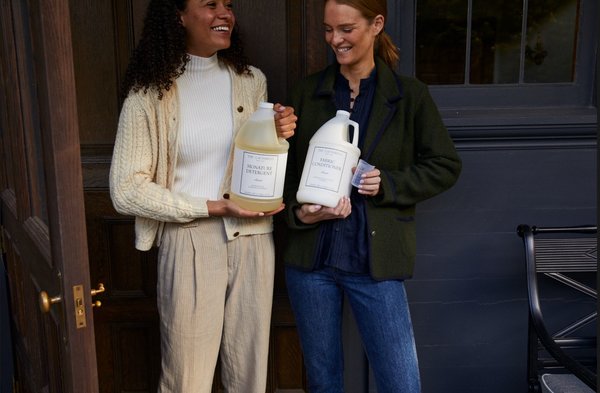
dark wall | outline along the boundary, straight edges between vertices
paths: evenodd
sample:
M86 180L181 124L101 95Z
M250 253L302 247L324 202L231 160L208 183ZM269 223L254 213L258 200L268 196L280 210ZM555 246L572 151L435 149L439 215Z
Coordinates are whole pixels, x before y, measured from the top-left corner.
M541 226L596 224L597 152L594 137L578 146L548 146L544 143L526 145L503 143L504 147L484 146L475 148L457 142L464 165L461 177L453 189L420 205L417 212L418 259L414 278L407 285L422 375L424 393L501 393L526 391L527 305L527 291L522 243L516 232L517 225L522 223Z

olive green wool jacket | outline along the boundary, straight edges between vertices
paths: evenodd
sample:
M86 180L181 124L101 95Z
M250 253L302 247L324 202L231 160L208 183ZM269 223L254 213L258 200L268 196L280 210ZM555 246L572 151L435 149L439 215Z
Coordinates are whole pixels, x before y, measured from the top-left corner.
M369 236L370 274L376 280L411 278L413 274L416 250L416 225L415 218L416 204L440 193L454 185L461 170L461 161L425 84L413 78L396 75L379 57L376 61L377 73L376 90L367 130L359 130L366 133L361 157L382 171L381 193L375 197L367 197L366 211ZM298 117L296 133L289 141L290 145L284 192L286 207L285 215L288 231L283 255L286 265L312 271L316 265L316 247L319 234L319 224L305 225L296 219L294 211L299 205L296 196L310 139L320 126L335 115L334 86L338 65L332 65L322 71L308 77L297 85L292 92L290 102Z

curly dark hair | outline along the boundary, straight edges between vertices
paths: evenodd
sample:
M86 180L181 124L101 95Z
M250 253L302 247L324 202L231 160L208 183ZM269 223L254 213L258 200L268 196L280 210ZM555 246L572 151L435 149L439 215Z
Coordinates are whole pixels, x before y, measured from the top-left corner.
M172 85L174 80L184 72L186 65L190 60L186 50L186 33L179 16L179 12L185 10L188 0L151 0L147 8L142 35L128 65L121 94L124 99L131 90L136 91L143 89L144 93L153 88L157 89L159 99L162 99L164 91L168 91ZM218 59L233 68L237 74L251 73L248 60L244 53L243 46L237 23L232 32L230 47L217 52Z

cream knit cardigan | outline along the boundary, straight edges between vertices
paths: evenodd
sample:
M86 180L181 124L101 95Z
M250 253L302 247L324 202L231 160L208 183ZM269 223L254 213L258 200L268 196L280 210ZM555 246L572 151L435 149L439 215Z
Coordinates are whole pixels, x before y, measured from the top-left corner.
M131 92L126 99L121 110L111 166L109 183L111 199L116 210L122 214L135 216L135 247L140 250L149 250L153 244L159 245L163 227L165 222L187 223L199 218L208 217L207 200L171 191L178 152L178 124L179 108L176 81L160 101L155 90ZM251 67L252 75L239 75L228 67L232 82L232 99L234 136L236 135L241 125L257 108L259 102L267 100L266 79L263 73L255 67ZM228 240L232 240L239 236L272 232L272 221L270 217L251 219L242 219L231 217L223 217ZM221 194L229 192L231 182L232 162L231 155L221 187ZM200 92L205 95L212 92Z

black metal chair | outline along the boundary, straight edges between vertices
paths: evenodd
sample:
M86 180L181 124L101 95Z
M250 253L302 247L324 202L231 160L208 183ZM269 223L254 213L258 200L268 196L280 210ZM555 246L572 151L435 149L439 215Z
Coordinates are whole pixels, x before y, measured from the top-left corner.
M551 334L548 331L547 322L542 311L539 281L547 277L572 289L578 299L590 297L596 300L597 292L595 287L597 268L597 226L557 227L539 227L524 225L519 225L517 229L518 235L523 239L526 257L529 309L528 354L527 371L530 393L542 392L542 384L554 377L568 379L568 393L574 393L588 391L590 387L595 392L597 387L596 366L596 328L582 336L581 331L596 323L597 317L595 302L591 302L593 310L583 317L577 316L575 321L568 321L568 325ZM583 278L593 276L593 285ZM581 381L579 390L572 385ZM539 379L542 374L546 375L541 384ZM554 381L558 387L562 383Z

